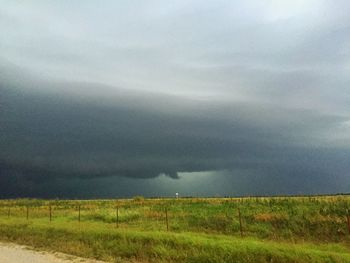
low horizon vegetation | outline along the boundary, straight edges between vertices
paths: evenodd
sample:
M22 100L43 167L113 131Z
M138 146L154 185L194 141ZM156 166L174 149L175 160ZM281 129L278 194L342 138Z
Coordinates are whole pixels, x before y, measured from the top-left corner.
M274 197L216 198L169 198L149 199L139 196L132 199L98 200L66 200L16 199L0 201L0 239L43 248L51 249L76 255L100 259L113 262L259 262L350 262L350 225L348 213L350 202L350 196Z

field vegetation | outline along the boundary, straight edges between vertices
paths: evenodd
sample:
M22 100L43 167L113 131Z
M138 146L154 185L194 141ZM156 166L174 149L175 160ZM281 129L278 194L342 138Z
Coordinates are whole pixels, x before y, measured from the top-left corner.
M28 199L6 200L0 201L0 239L33 246L38 248L49 249L81 256L95 258L113 262L350 262L350 226L348 214L350 196L321 196L319 197L281 197L211 198L147 199L142 198L111 200L46 200Z

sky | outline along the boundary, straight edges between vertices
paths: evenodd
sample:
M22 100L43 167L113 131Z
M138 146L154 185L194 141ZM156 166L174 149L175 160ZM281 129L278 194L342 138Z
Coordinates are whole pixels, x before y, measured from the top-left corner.
M350 192L350 81L350 3L346 1L301 0L225 1L163 1L159 0L141 1L39 1L0 0L0 197L93 198L131 197L137 195L154 196L200 196L283 195L345 193Z

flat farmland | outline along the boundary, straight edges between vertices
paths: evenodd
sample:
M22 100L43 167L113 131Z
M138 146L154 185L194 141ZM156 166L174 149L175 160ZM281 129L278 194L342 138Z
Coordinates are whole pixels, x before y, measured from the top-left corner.
M90 200L54 200L24 199L4 200L0 201L0 239L37 248L57 251L78 256L113 262L350 262L350 227L349 214L350 196L333 196L217 198L175 198L148 199L137 197L130 199Z

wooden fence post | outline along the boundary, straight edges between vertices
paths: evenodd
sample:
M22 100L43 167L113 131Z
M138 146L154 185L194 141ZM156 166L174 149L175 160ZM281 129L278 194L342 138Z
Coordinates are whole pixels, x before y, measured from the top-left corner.
M119 208L117 205L116 212L116 227L119 228Z
M78 209L78 220L80 223L81 217L81 208L79 204Z
M166 219L166 223L167 231L169 231L168 217L168 210L166 206L165 211Z
M243 234L242 221L240 209L239 207L238 209L239 222L240 226L240 234L242 238L243 236Z
M347 208L346 213L347 223L348 229L349 235L350 233L350 217L348 209Z
M49 206L49 220L51 223L52 219L52 208L50 204Z

